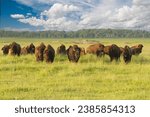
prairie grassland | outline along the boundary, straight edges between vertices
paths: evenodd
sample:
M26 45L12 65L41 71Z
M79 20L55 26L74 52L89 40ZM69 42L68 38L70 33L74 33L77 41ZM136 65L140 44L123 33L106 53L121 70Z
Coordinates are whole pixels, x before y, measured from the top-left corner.
M55 49L62 43L68 47L70 45L77 44L82 47L86 47L94 42L100 42L106 45L114 43L120 46L130 45L135 45L141 43L144 45L143 51L141 55L137 57L133 55L132 62L126 65L123 61L121 56L121 62L109 62L109 57L99 58L93 55L86 55L81 57L78 63L70 63L67 58L67 56L60 56L56 55L55 60L53 64L48 64L45 62L36 62L34 55L23 55L19 57L5 56L2 55L2 52L0 52L0 99L39 99L73 99L71 100L78 99L130 99L150 99L150 39L30 39L0 38L0 48L5 44L12 43L10 42L15 41L24 46L28 45L32 42L37 46L40 42L44 42L46 44L51 44Z

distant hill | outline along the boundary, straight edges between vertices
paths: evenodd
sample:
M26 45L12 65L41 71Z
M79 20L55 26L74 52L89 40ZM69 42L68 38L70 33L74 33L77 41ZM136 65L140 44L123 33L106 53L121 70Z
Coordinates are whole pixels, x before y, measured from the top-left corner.
M82 29L82 30L66 32L67 31L40 31L36 32L26 31L12 31L0 30L0 37L16 37L33 38L150 38L150 33L149 31L135 30L118 29Z

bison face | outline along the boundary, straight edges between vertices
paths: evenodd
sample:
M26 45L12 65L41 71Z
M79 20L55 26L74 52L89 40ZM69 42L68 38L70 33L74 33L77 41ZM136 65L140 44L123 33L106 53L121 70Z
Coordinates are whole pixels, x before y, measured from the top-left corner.
M124 58L125 63L129 63L131 60L132 55L131 48L129 46L125 46L124 49L123 56L123 60Z
M7 55L9 51L9 46L5 46L0 50L2 50L4 55Z
M73 51L76 58L79 58L80 56L81 49L79 48L73 48Z
M38 57L39 61L43 61L43 53L39 53Z
M30 47L29 49L28 47L28 53L33 54L35 53L35 48Z
M35 53L35 47L32 42L30 45L30 53L33 54Z
M74 62L78 62L78 61L80 57L80 55L81 49L76 45L72 46L70 46L67 50L67 54L69 61Z
M66 50L65 44L64 46L63 43L60 47L60 50Z
M142 49L144 47L142 46L144 45L140 44L137 46Z
M104 50L97 50L96 55L100 57L104 55Z
M98 50L96 51L96 55L100 57L104 55L104 45L100 45Z
M31 50L31 54L34 54L35 52L35 48L32 48Z

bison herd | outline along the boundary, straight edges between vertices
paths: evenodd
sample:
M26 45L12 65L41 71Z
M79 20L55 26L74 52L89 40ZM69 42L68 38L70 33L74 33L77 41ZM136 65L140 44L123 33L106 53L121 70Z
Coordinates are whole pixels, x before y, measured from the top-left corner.
M87 54L93 54L97 56L97 57L101 57L107 55L110 57L110 61L114 61L112 60L118 61L120 60L120 56L123 56L123 59L125 63L129 63L131 61L132 55L139 55L142 51L143 45L141 44L139 44L135 46L130 47L127 45L123 48L124 47L120 47L115 44L109 45L106 46L100 43L96 43L87 47L85 51L85 49L80 47L77 45L69 46L68 50L67 48L66 50L66 46L62 44L57 48L56 53L56 54L61 55L67 55L68 58L70 62L78 62L80 56ZM47 46L42 42L39 46L35 47L33 43L25 47L21 48L20 44L16 43L17 42L12 42L12 43L8 45L4 45L2 48L3 54L5 55L9 54L14 56L17 55L17 56L29 54L34 54L36 58L36 61L45 61L49 63L52 63L54 60L55 56L55 52L54 48L50 45L48 44Z

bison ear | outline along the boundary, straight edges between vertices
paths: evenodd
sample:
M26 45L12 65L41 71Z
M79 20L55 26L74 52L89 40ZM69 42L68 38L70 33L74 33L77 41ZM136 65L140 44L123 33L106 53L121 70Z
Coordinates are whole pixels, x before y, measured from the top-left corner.
M3 46L1 50L5 49L4 48Z

